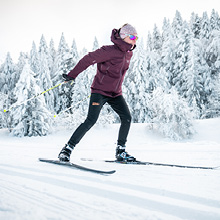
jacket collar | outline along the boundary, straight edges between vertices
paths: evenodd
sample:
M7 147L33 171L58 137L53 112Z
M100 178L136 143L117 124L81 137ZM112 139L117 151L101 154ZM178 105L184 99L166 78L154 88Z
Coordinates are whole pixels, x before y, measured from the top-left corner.
M125 52L130 50L130 51L134 49L137 46L135 45L132 49L132 45L127 43L128 42L123 41L123 38L122 40L119 34L119 30L115 29L112 30L111 40L121 51Z

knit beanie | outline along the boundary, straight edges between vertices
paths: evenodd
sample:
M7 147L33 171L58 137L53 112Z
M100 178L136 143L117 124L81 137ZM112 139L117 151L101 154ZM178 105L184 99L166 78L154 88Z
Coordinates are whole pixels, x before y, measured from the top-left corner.
M129 24L125 24L125 26L124 24L120 30L120 36L123 40L126 36L127 38L127 34L137 34L137 32L135 28L131 25Z

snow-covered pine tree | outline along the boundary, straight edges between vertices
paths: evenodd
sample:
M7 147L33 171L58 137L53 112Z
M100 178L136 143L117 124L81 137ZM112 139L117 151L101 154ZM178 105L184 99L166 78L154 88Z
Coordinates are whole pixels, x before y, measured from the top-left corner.
M49 70L51 74L51 78L52 78L54 71L54 64L56 56L56 52L53 39L51 39L49 47L49 55L48 64Z
M38 52L36 46L35 42L32 43L32 48L30 52L29 65L30 63L31 70L37 75L34 77L38 77L40 71L39 67L40 69L40 60Z
M190 31L189 28L188 24L184 21L182 24L182 28L180 32L179 32L175 41L176 46L175 51L175 62L173 70L172 86L174 85L181 96L183 95L183 86L185 83L185 78L184 74L187 72L187 68L189 68L188 61L189 63L190 44L192 36Z
M74 87L72 96L73 104L77 103L89 96L91 89L90 89L92 82L94 76L96 71L96 65L88 67L85 71L84 71L77 77L75 86ZM89 99L87 99L85 100L73 108L73 117L77 117L77 111L81 116L81 118L85 117L87 115ZM88 52L84 47L80 54L82 55L79 57L82 57L88 53Z
M39 73L37 79L38 84L42 92L52 87L53 86L52 81L50 75L49 67L47 62L46 55L43 50L42 50L39 55L40 59L39 68ZM57 90L51 90L45 93L44 94L45 101L47 109L51 112L54 112L54 92Z
M189 107L193 109L195 119L196 118L200 118L200 117L202 113L202 109L204 109L204 105L206 101L207 97L206 96L204 84L205 80L206 80L205 77L209 71L209 68L204 58L204 48L199 39L193 38L195 39L191 39L190 51L189 56L189 62L187 63L188 67L186 65L186 67L183 74L185 79L184 83L182 87L183 95L183 97L187 100Z
M208 47L206 49L205 57L208 64L210 68L212 77L213 79L218 78L218 77L220 70L220 31L218 30L213 30L211 34L210 35L210 39Z
M53 85L59 84L59 83L63 82L62 75L67 73L72 69L74 65L70 50L67 44L63 33L62 33L55 61L55 65L56 69L55 71L54 78L52 78ZM67 85L63 85L57 88L56 87L55 100L55 112L58 113L70 107L72 102L72 91L70 91L74 88L71 88L69 82Z
M155 23L152 35L152 50L157 53L160 54L161 54L162 42L162 38L158 28Z
M143 39L141 39L141 40L137 42L137 47L132 58L131 62L132 62L126 75L125 80L123 84L123 92L129 105L132 116L132 121L136 123L140 123L145 121L145 117L147 113L146 96L146 70L147 66L146 61L146 52L144 49Z
M200 38L204 46L206 47L208 43L210 36L210 34L211 30L209 16L208 18L207 12L204 12L202 17L201 20L201 25Z
M1 96L0 103L0 129L3 128L7 128L8 124L8 117L7 113L3 111L4 108L5 110L7 105L8 99L8 95L1 92L0 93L0 98ZM1 76L1 72L0 74Z
M92 51L94 51L98 49L99 48L99 44L97 38L98 37L95 37L93 45L93 47Z
M220 18L218 14L218 12L217 12L213 9L211 13L210 20L210 25L211 31L216 30L220 30L219 21L220 23Z
M21 74L18 82L15 88L15 94L17 101L14 108L11 111L12 119L13 117L12 129L11 131L13 135L21 137L26 136L41 136L46 135L50 132L51 126L51 116L46 107L45 102L43 96L39 96L36 98L26 102L20 105L19 104L32 97L37 95L41 92L39 87L36 82L33 72L30 67L27 60L26 63Z
M163 74L167 81L167 88L169 90L172 84L173 77L174 73L174 68L176 60L175 47L176 45L174 36L173 32L171 28L170 22L165 19L162 27L163 30L162 35L163 43L161 51L161 74ZM166 87L166 86L163 86L164 90Z
M176 13L172 23L172 30L174 34L174 37L176 38L180 37L179 36L182 32L183 20L181 15L179 11L176 11Z
M206 75L204 75L204 85L207 99L206 100L206 106L205 111L207 111L207 113L203 113L203 118L205 114L206 116L210 118L210 117L214 117L211 113L212 111L214 115L218 115L216 109L218 105L219 97L219 92L218 87L219 89L220 67L220 31L218 30L213 30L211 35L210 38L210 42L206 50L206 60L208 63L209 67L209 71L206 72ZM214 108L213 110L211 109Z
M165 41L169 38L170 38L171 33L172 35L171 30L171 25L169 19L164 18L162 28L162 45L164 42Z
M60 63L59 70L59 71L63 73L67 73L72 69L75 64L73 61L70 50L68 44L67 44L63 33L62 33L58 48L57 54L59 58Z
M40 40L39 49L39 58L41 54L44 54L44 58L48 61L46 61L50 72L52 73L50 74L54 73L53 70L53 68L55 68L53 61L54 59L53 48L54 50L53 45L53 41L49 43L51 43L50 48L49 49L46 41L44 35L42 35Z
M152 49L152 37L150 32L148 32L147 40L146 47L147 51L152 51L153 47Z
M220 30L220 17L217 11L216 13L217 20L216 23L216 30Z
M79 75L76 79L74 86L72 86L68 83L65 87L65 89L61 95L63 95L63 93L69 94L69 96L71 99L71 104L69 101L69 106L62 110L60 115L56 118L56 122L66 127L66 126L69 127L78 126L80 122L82 122L86 115L85 111L89 110L88 109L88 100L81 101L84 99L88 96L88 91L86 89L88 82L85 82L84 78L85 79L87 74L87 70L84 71L84 72ZM73 61L75 65L79 59L78 52L76 47L75 40L73 40L73 43L70 52ZM81 55L84 55L88 52L85 48L84 54ZM64 111L68 108L71 108L66 112Z
M198 14L192 13L191 16L190 22L189 24L191 33L192 31L192 36L197 39L201 38L200 37L201 25L201 18L199 18Z
M73 106L70 111L72 114L73 115L69 115L71 121L72 119L73 123L77 123L77 118L83 118L83 116L85 116L88 109L87 107L88 105L88 100L85 100L88 96L90 92L90 88L89 88L91 84L88 79L91 74L91 67L90 67L78 76L75 83L74 87L71 90L71 98L72 102L71 106ZM75 66L79 60L79 56L75 41L74 39L71 48L71 55L74 63L73 65ZM82 55L83 57L86 53L87 55L87 50L85 49ZM82 99L83 101L81 102Z
M156 127L160 133L161 133L166 137L171 138L175 140L180 140L189 138L195 133L193 126L191 113L189 108L187 104L177 93L176 88L171 89L169 93L164 93L161 88L157 88L153 93L152 101L152 108L154 115L153 119L154 127Z
M24 65L26 64L26 60L29 59L28 53L20 52L20 56L19 56L17 65L15 66L17 66L16 77L17 77L15 81L16 83L14 84L16 84L19 78L21 73L23 70Z
M212 82L213 87L212 91L210 95L211 96L208 96L205 112L204 113L201 117L202 118L213 118L220 117L220 84L220 73L218 77L213 83Z
M7 53L6 59L4 63L1 65L0 76L0 92L2 93L1 97L2 101L2 111L3 113L3 109L8 109L16 100L15 96L14 95L14 91L15 85L19 76L19 74L17 66L14 64L10 55L10 53ZM11 116L9 112L4 112L4 113L2 116L2 126L10 128L11 127L11 123L12 121Z
M78 62L79 58L78 50L76 44L75 39L73 39L72 45L70 51L71 56L72 56L74 66L77 62Z
M171 26L170 36L168 40L165 43L165 47L167 52L169 57L170 53L175 53L170 55L174 56L174 62L170 63L164 70L167 71L167 67L168 69L170 64L172 66L171 67L168 72L168 78L171 85L172 86L176 86L177 83L179 83L179 87L178 89L179 91L182 83L182 72L184 68L184 56L183 58L184 52L184 48L185 36L181 33L183 33L183 21L181 15L179 11L176 11L176 13ZM172 46L173 51L173 52L169 50L168 46ZM166 55L167 54L163 55L166 59ZM174 45L175 47L174 49L173 47ZM165 58L164 63L166 60Z
M40 41L39 49L39 53L40 53L43 51L46 55L48 59L49 51L44 35L42 35Z
M10 55L10 53L7 53L6 59L4 63L2 64L0 74L0 92L8 96L7 106L4 106L4 108L6 108L11 105L15 101L13 93L14 88L17 81L17 69L15 64L14 64Z
M161 56L156 53L152 51L153 52L147 52L146 55L146 63L147 67L146 76L146 86L147 92L152 93L153 90L158 87L165 88L163 89L169 88L168 80L167 79L167 75L166 71L163 71L162 67Z

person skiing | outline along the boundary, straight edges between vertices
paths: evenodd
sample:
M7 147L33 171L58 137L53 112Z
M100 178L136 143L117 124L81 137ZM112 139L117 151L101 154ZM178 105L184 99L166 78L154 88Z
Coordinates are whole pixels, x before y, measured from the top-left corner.
M105 103L108 103L119 116L121 121L118 137L116 151L116 160L121 161L134 161L137 159L130 155L125 151L127 138L129 132L131 121L131 115L126 102L122 94L122 85L126 71L129 67L131 57L136 46L136 41L138 38L136 29L131 24L125 24L119 29L113 29L112 31L111 40L113 45L102 46L101 48L89 53L83 57L71 71L67 74L62 74L65 81L75 80L77 76L91 65L97 64L97 72L91 86L91 94L88 113L86 120L77 128L67 143L61 150L58 156L59 160L69 162L72 151L86 133L96 122L102 108Z

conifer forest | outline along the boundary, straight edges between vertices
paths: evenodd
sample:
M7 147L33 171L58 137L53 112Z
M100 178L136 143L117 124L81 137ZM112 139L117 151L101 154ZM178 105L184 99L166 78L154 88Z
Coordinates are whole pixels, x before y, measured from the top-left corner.
M216 118L220 116L220 17L214 9L209 16L205 11L202 16L192 13L188 21L184 20L178 10L172 21L164 18L161 30L156 25L146 36L146 40L143 40L145 36L140 36L123 84L123 94L131 112L133 123L148 123L167 137L177 140L188 138L194 134L193 121L197 119ZM8 128L12 135L19 136L43 136L62 126L68 129L72 129L86 118L91 85L96 72L96 65L91 66L77 77L74 83L63 83L62 74L70 71L82 57L89 52L85 49L79 52L74 39L70 47L65 39L65 32L61 36L58 48L55 48L53 38L47 43L43 34L38 45L34 42L29 52L21 52L18 62L14 64L9 51L6 58L0 66L0 109L0 128ZM97 124L119 123L119 117L105 104ZM96 37L94 36L93 50L97 50L100 46ZM41 95L42 92L61 83L61 85Z

